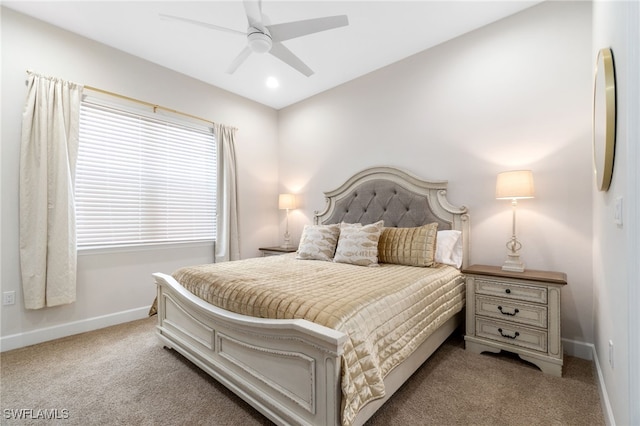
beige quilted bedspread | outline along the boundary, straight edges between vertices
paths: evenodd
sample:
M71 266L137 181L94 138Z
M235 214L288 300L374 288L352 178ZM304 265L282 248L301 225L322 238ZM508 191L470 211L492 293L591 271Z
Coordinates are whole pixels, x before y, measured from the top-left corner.
M396 366L405 359L441 324L464 307L465 289L459 270L445 265L429 268L382 264L378 267L366 267L329 262L295 259L295 254L283 255L183 268L173 274L174 278L191 292L212 304L233 312L262 318L289 319L303 318L346 333L349 338L346 342L342 359L342 424L350 425L358 411L368 402L385 395L383 379Z

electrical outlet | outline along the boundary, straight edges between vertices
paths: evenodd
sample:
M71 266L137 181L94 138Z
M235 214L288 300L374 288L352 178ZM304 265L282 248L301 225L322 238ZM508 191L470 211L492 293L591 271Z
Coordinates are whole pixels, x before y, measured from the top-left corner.
M5 305L11 305L15 304L15 291L9 291L3 293L3 300L2 304Z
M609 363L612 370L614 367L614 345L612 340L609 340Z

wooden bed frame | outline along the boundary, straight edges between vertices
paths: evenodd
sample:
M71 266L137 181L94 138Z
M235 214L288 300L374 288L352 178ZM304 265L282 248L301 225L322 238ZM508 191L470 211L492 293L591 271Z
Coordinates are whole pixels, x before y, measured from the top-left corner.
M188 292L169 275L156 273L158 312L157 334L165 346L176 350L277 424L341 425L341 392L340 381L341 357L346 334L305 320L271 320L236 314L214 306ZM336 190L325 193L328 204L322 213L315 212L315 223L337 223L343 220L353 221L355 213L365 224L384 216L386 226L416 226L422 223L411 224L404 213L398 214L398 208L392 209L399 218L390 217L387 212L369 216L365 208L349 208L357 205L352 200L367 194L375 199L378 189L396 194L399 190L402 203L411 203L414 209L426 200L427 216L419 215L418 221L438 221L441 229L456 229L462 231L464 260L463 265L467 265L469 250L469 220L466 208L453 206L446 199L447 181L426 182L397 169L386 167L376 167L359 172ZM463 322L464 310L442 325L406 360L385 377L385 397L368 403L357 415L354 424L363 425L448 337Z

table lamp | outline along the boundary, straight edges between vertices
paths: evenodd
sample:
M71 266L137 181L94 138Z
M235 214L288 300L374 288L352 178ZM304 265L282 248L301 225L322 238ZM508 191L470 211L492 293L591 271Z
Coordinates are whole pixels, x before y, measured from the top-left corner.
M284 242L281 248L291 248L291 244L289 230L289 209L296 209L296 200L294 194L279 194L279 201L278 205L280 210L286 210L286 228L284 236Z
M519 272L524 272L524 265L520 259L519 251L522 247L522 245L516 236L516 208L518 199L534 198L534 189L533 176L531 170L517 170L515 171L508 171L499 173L497 177L496 190L496 199L510 199L512 206L512 238L506 243L507 251L507 258L501 270Z

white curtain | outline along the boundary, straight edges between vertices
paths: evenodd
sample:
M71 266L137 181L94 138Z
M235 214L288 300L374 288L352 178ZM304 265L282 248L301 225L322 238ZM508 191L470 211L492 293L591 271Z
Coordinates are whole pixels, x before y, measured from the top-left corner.
M83 87L77 84L43 76L28 72L28 94L23 114L20 165L20 259L24 301L26 309L37 309L74 302L76 298L76 266L77 262L74 194L74 183L79 134L79 112Z
M219 171L217 205L217 235L215 259L221 261L236 260L240 259L238 220L237 201L237 180L235 146L235 129L224 125L215 124L214 128L218 151Z

